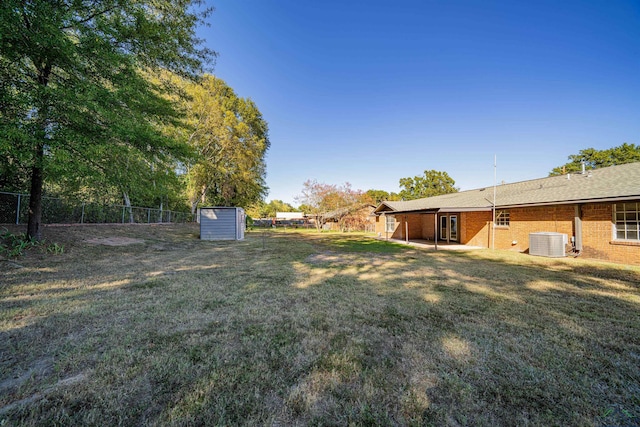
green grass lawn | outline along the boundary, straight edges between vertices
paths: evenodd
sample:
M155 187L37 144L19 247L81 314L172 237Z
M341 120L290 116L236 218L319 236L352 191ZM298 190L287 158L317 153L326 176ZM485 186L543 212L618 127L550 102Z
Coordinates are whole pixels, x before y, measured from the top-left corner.
M640 268L576 259L549 259L502 251L439 252L377 241L366 236L334 233L250 232L243 242L201 242L193 225L47 227L44 232L49 241L64 244L64 254L52 255L32 250L20 259L0 260L0 425L152 425L163 426L220 425L508 425L640 425ZM130 244L109 247L106 242Z

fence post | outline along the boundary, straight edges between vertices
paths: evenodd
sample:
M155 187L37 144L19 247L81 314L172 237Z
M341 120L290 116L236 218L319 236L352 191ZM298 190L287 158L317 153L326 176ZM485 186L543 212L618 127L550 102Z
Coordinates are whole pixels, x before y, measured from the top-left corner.
M125 214L125 206L123 206L122 209L122 224L124 224Z
M82 225L83 223L85 211L85 202L83 202L82 205L81 222Z
M20 206L21 198L21 194L18 194L17 206L16 211L16 225L19 225Z
M151 209L149 208L147 208L148 214L148 225L150 222L150 213Z

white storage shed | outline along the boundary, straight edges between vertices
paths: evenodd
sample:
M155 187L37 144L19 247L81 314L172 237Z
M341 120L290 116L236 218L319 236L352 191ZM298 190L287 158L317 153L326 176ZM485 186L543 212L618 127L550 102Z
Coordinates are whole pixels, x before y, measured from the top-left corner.
M200 215L200 238L203 240L243 240L246 225L244 209L236 207L202 207L199 209Z

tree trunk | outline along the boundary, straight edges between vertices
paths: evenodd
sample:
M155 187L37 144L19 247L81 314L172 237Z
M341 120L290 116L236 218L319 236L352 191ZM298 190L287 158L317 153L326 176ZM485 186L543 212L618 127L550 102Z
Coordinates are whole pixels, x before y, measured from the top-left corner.
M208 185L203 185L202 188L200 195L196 199L191 201L191 214L194 215L196 214L198 203L200 203L204 204L206 200L206 194L208 189Z
M123 199L124 197L125 206L129 213L129 223L134 223L134 219L131 204L130 199L127 193L125 192L123 192Z
M48 103L43 99L41 105L36 116L40 126L39 132L35 134L36 142L36 147L32 170L30 195L29 206L29 214L27 230L27 236L38 241L42 240L42 232L41 228L42 214L42 201L44 177L44 153L45 141L47 134L46 126L47 108ZM38 71L37 83L43 87L47 87L52 67L50 64L46 64Z
M33 168L32 169L31 184L29 204L29 213L27 231L27 237L40 241L42 237L41 223L42 219L42 204L43 182L43 169L44 147L42 143L40 143L37 149Z
M206 200L206 194L208 190L208 185L203 185L202 188L200 198L200 202L203 204L205 204Z

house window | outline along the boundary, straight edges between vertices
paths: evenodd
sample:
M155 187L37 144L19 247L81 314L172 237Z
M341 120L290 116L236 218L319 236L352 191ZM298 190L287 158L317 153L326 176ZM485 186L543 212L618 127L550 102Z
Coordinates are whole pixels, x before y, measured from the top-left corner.
M500 210L496 211L496 216L495 225L498 226L509 226L510 222L510 214L508 211L504 210Z
M395 230L395 217L393 216L386 216L386 226L385 231L388 232L393 233Z
M640 240L640 203L617 203L615 206L615 239L622 240Z

